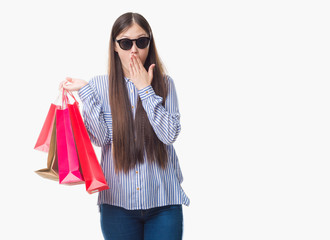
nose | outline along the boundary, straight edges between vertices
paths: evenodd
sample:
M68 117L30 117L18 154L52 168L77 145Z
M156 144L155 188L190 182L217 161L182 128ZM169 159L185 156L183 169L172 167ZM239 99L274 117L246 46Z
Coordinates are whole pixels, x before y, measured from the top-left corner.
M136 43L137 42L133 41L133 45L131 49L131 55L136 54L138 51L138 47L137 49Z

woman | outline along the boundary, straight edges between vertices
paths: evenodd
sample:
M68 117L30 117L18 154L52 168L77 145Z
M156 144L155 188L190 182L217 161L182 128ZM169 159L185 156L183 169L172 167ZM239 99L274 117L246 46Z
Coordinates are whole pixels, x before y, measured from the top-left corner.
M98 203L100 210L102 232L105 239L158 239L182 239L183 225L182 204L189 205L189 200L180 185L183 179L176 153L172 144L177 138L181 128L177 97L173 80L166 74L157 52L151 28L145 18L139 14L130 12L122 15L116 20L112 28L109 46L109 61L108 74L93 77L89 82L80 79L68 78L60 85L70 91L77 91L80 98L83 103L83 114L86 127L93 143L102 148L101 164L110 189L99 192Z

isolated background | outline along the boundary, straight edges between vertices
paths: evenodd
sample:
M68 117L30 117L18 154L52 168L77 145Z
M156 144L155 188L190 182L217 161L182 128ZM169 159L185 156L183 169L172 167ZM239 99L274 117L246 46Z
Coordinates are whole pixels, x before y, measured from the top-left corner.
M89 80L93 76L106 73L107 66L109 37L112 25L116 18L128 11L140 12L149 22L152 28L159 53L176 85L180 103L182 131L175 145L184 176L183 188L191 200L191 205L184 208L184 239L258 240L283 239L330 239L329 148L330 141L329 86L330 43L329 30L329 8L324 1L235 1L74 1L66 0L50 1L4 1L0 2L1 118L0 218L2 223L0 239L102 239L97 206L97 194L88 195L83 185L70 187L40 178L34 171L45 167L47 154L33 150L34 146L51 103L58 96L58 84L68 76Z

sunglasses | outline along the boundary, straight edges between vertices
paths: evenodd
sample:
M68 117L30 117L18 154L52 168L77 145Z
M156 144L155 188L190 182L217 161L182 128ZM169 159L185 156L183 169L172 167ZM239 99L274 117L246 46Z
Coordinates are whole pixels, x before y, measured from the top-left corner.
M121 49L125 50L129 50L131 49L133 45L133 41L135 41L136 45L139 49L143 49L147 47L149 45L150 39L149 37L141 37L137 39L130 39L126 38L118 40L115 40L119 45Z

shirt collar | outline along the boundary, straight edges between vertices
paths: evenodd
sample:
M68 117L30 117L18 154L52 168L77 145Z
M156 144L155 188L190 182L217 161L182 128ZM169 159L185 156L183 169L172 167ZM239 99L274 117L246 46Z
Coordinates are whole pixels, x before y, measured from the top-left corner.
M126 77L124 77L124 78L126 82L130 81L130 79Z

